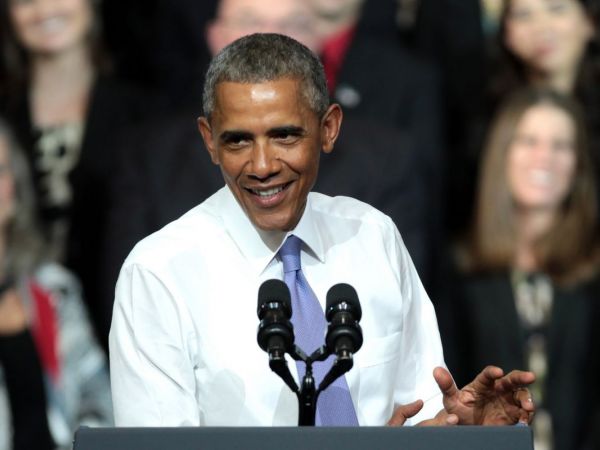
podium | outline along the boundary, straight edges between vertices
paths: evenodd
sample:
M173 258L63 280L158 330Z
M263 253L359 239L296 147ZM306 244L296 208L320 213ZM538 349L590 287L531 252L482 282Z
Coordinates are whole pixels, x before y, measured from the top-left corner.
M74 450L260 450L472 450L533 450L532 430L528 427L522 426L488 427L456 426L452 427L343 427L204 427L182 428L95 428L81 427L75 434Z

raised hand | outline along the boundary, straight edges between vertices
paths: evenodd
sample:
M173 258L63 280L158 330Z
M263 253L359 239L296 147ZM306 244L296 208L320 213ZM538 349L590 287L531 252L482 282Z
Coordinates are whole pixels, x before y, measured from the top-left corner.
M526 387L535 381L535 376L532 372L513 371L506 375L499 367L488 366L470 383L460 390L456 386L449 372L440 366L434 370L434 376L444 396L443 401L446 414L457 415L459 424L468 425L509 425L519 423L530 424L533 418L535 407L529 391Z

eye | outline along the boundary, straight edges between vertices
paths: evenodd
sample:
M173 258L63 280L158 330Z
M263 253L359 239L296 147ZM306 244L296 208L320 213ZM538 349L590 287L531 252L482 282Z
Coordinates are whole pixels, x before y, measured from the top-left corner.
M510 10L509 14L509 18L512 20L521 21L525 21L530 20L533 14L532 10L530 8L524 7L515 7Z
M555 151L564 152L569 152L573 150L574 148L573 142L566 140L556 140L555 142L554 140L552 147Z
M514 142L518 145L520 145L526 147L533 147L536 145L537 141L535 137L528 135L521 135L516 137Z
M252 134L244 132L233 131L229 132L230 131L223 133L220 140L223 146L228 149L235 150L247 147L249 145L251 145L253 138Z
M569 6L568 2L562 1L552 1L548 2L546 9L550 12L559 14L568 10Z
M10 6L17 7L15 6L27 5L32 3L32 0L10 0L9 2Z
M283 144L290 144L294 143L299 139L299 135L290 133L282 133L280 134L275 136L275 139L279 142Z

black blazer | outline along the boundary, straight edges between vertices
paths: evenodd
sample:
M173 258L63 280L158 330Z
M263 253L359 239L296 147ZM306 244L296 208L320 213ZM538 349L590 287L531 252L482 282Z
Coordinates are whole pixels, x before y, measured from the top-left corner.
M419 190L424 193L423 206L428 210L422 230L429 247L427 266L422 268L420 274L424 279L426 286L433 273L432 261L436 258L436 249L442 247L444 211L442 197L445 169L440 76L435 67L426 61L418 58L399 45L388 39L374 37L360 24L345 56L334 93L334 100L342 105L346 118L365 119L385 127L393 128L411 138L412 167L415 172L415 182L421 184Z
M106 215L108 208L108 184L114 173L120 135L130 126L140 120L145 113L146 105L151 105L149 97L130 86L108 77L99 77L94 84L88 108L79 161L69 176L74 194L70 214L71 223L67 244L65 265L77 275L82 283L86 302L94 325L97 331L102 334L103 303L99 299L99 265ZM7 110L7 116L33 167L35 137L29 107L29 99L25 96L20 104L13 108ZM34 186L38 192L41 188L34 179ZM45 222L40 221L43 228Z
M546 405L553 418L556 450L580 449L585 435L589 434L593 405L592 399L597 398L597 369L600 356L598 334L595 330L600 322L600 279L595 279L587 283L568 288L554 287L553 307L547 336L548 368L546 383ZM524 333L520 325L508 273L458 277L445 303L439 299L437 304L447 363L459 385L469 382L487 365L497 365L507 371L525 368L524 352Z

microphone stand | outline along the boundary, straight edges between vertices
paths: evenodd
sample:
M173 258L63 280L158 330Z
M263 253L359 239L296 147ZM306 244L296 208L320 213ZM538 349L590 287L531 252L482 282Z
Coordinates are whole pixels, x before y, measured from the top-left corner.
M290 356L296 361L304 361L306 370L299 388L292 376L286 361L284 352L273 352L269 353L269 366L286 384L297 395L299 406L299 413L298 426L314 426L315 424L317 403L319 395L338 378L350 370L353 365L352 353L347 351L342 351L335 361L331 368L317 388L313 374L312 363L319 361L324 361L332 354L324 345L308 356L295 344L293 348L290 352Z

